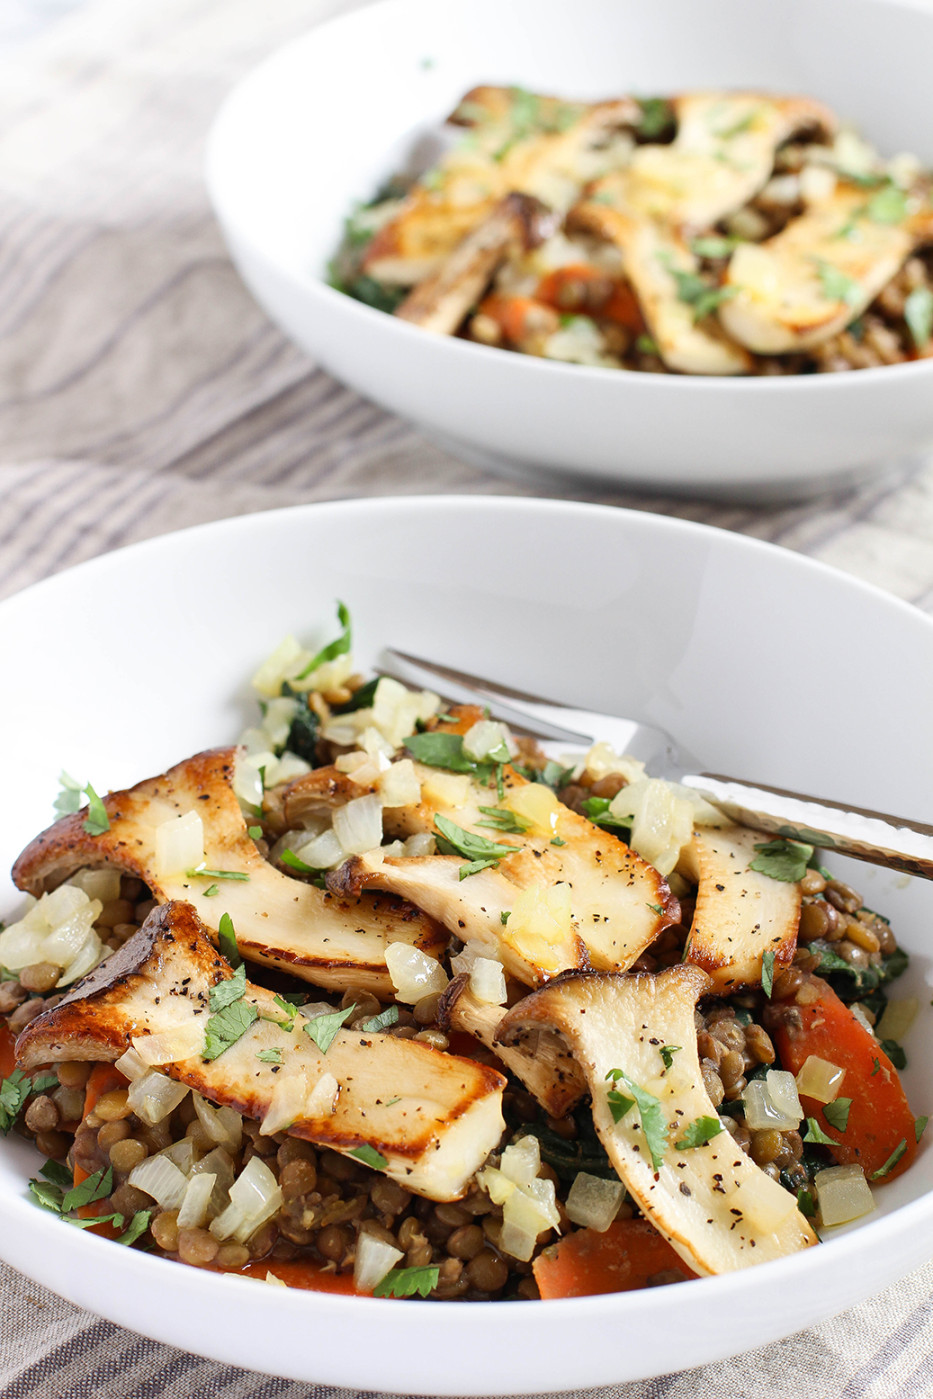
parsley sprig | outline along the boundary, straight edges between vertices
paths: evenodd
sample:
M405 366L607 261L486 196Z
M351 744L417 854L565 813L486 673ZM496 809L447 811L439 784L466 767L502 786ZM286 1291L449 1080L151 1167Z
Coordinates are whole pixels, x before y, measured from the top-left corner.
M333 660L342 655L350 652L352 641L352 625L349 610L343 602L338 600L337 607L338 617L342 630L340 635L333 641L321 648L295 679L300 680L304 679L323 664Z
M437 848L441 854L459 854L469 862L459 868L459 876L461 880L497 864L502 859L516 852L516 846L498 844L484 837L465 830L443 815L436 815Z
M755 845L755 849L758 853L749 865L749 869L783 882L799 882L805 875L808 865L814 854L814 847L799 841L784 839L776 839Z
M100 835L110 829L110 819L103 801L89 782L83 786L63 770L60 774L60 791L54 803L54 810L61 816L73 814L82 808L82 796L88 797L87 816L83 824L84 830L91 835Z
M342 1010L318 1015L307 1021L302 1028L320 1049L322 1054L326 1054L339 1030L356 1008L355 1003Z
M41 1179L30 1179L29 1190L36 1203L77 1228L86 1229L109 1222L122 1232L115 1241L128 1247L148 1229L152 1214L151 1210L138 1211L125 1229L125 1217L119 1213L82 1217L77 1212L83 1207L106 1198L111 1192L113 1185L112 1167L102 1168L76 1187L72 1183L72 1173L58 1161L48 1161L40 1171Z
M0 1134L7 1135L17 1120L29 1097L59 1087L59 1082L56 1076L49 1074L40 1074L33 1078L26 1075L22 1070L17 1068L6 1078L0 1082Z
M209 1005L212 1013L205 1026L205 1045L201 1055L207 1062L215 1059L242 1038L259 1016L256 1006L244 999L246 986L245 966L241 964L232 977L218 983L209 990Z
M609 1090L607 1095L614 1121L619 1123L633 1106L637 1106L641 1121L641 1125L654 1169L658 1171L663 1163L664 1153L668 1143L667 1126L664 1120L661 1103L658 1098L637 1084L620 1069L611 1069L605 1076L614 1084L620 1081L624 1083L632 1096L629 1100L614 1088Z
M439 1266L423 1266L425 1267L392 1268L375 1288L373 1295L377 1297L388 1297L403 1298L418 1295L425 1299L437 1285L439 1278Z

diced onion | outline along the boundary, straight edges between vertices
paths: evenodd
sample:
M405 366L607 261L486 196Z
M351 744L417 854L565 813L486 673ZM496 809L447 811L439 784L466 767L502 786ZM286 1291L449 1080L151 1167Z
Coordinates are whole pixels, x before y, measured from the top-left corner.
M434 769L423 775L421 786L422 798L428 804L441 808L456 808L467 804L470 798L471 788L471 780L468 776L455 774Z
M131 1047L115 1061L114 1067L128 1079L132 1082L145 1076L148 1071L148 1066L144 1063L135 1049Z
M481 1188L487 1193L493 1204L502 1205L518 1187L515 1182L506 1177L497 1167L487 1167L477 1175L477 1181Z
M344 850L349 854L362 854L379 845L382 839L382 804L378 796L371 794L350 800L345 806L336 808L333 817L333 831Z
M567 1197L565 1208L569 1219L575 1224L604 1233L614 1220L625 1195L625 1188L620 1180L610 1181L580 1171L575 1177Z
M796 1109L784 1083L780 1079L773 1092L770 1072L765 1079L754 1080L748 1083L743 1093L746 1124L751 1131L767 1129L784 1130L796 1129L804 1115L797 1099ZM788 1079L794 1088L793 1098L796 1098L796 1088L792 1075L786 1074L782 1077Z
M276 1078L269 1104L260 1127L260 1134L268 1136L285 1130L304 1115L307 1095L306 1085L302 1077L296 1074L280 1073Z
M310 654L304 650L294 636L288 634L257 670L252 679L252 686L259 694L268 699L279 698L283 682L299 672L312 658Z
M849 1009L854 1017L870 1034L875 1035L875 1026L859 1002L854 1002L850 1004Z
M302 843L288 846L295 855L311 868L317 870L330 869L343 862L346 857L346 852L332 829L328 829Z
M436 839L431 833L416 833L406 838L404 844L406 856L415 857L422 857L436 854Z
M527 1261L531 1258L539 1235L547 1230L559 1227L559 1217L556 1206L554 1181L538 1180L533 1183L534 1193L518 1187L508 1197L503 1206L503 1225L500 1237L500 1249L521 1261Z
M161 1155L172 1161L186 1177L190 1174L195 1162L195 1144L192 1138L186 1136L172 1143L157 1154Z
M211 1215L219 1214L229 1202L229 1190L236 1178L231 1155L221 1147L216 1147L199 1160L193 1164L189 1173L190 1178L202 1174L211 1174L216 1178L211 1198L210 1209Z
M274 1175L259 1155L254 1155L230 1189L230 1204L210 1225L211 1233L221 1240L231 1237L243 1244L264 1222L275 1214L283 1203L283 1195Z
M184 1198L187 1186L186 1178L180 1169L170 1160L162 1155L155 1155L144 1160L131 1170L127 1183L149 1195L164 1209L176 1209Z
M623 788L611 802L609 812L619 819L632 822L630 844L637 852L663 875L669 874L677 864L682 849L693 839L693 804L679 793L675 785L660 779L642 779Z
M189 1092L188 1087L171 1079L157 1070L151 1068L144 1076L131 1082L128 1092L128 1102L131 1109L147 1124L154 1125L162 1120L174 1110Z
M424 996L443 991L448 983L448 977L439 961L407 943L396 942L386 945L385 960L398 999L409 1004L414 1004Z
M764 1077L771 1100L777 1110L789 1117L801 1121L804 1115L800 1102L794 1077L789 1071L769 1069Z
M513 757L517 749L506 724L491 720L480 720L472 726L463 737L462 746L467 755L477 761L482 761L498 749L504 749Z
M384 806L390 808L403 807L417 805L421 799L421 784L418 779L411 759L401 759L383 772L379 779L379 792Z
M486 957L487 949L481 942L474 940L468 940L461 951L450 958L451 969L455 975L471 971L473 966L477 959Z
M311 771L311 765L304 759L293 753L286 751L277 759L271 775L267 770L266 785L273 786L292 780Z
M287 741L290 730L299 707L299 702L292 697L278 697L268 700L259 726L267 741L266 746L274 750L283 748Z
M279 1287L288 1287L287 1283L270 1270L267 1270L264 1280L265 1283Z
M503 941L535 965L547 971L556 971L566 966L567 946L572 937L571 889L567 882L551 885L538 885L516 891L510 916L501 934Z
M383 676L379 680L375 691L372 712L372 722L393 748L397 748L403 740L413 734L419 721L424 722L434 716L440 707L440 698L428 691L413 691L391 678Z
M141 1062L150 1067L186 1059L198 1053L204 1046L205 1034L203 1025L197 1022L190 1022L153 1035L133 1037L131 1043Z
M546 785L539 783L530 783L507 789L503 804L509 809L529 823L532 831L552 838L559 835L560 820L564 809L553 791Z
M361 1232L358 1237L354 1266L354 1286L358 1292L371 1293L387 1274L404 1256L403 1251L398 1249L372 1234Z
M814 1179L823 1225L827 1227L847 1223L872 1211L875 1207L874 1199L861 1167L853 1164L827 1168L816 1173Z
M873 1031L879 1040L892 1040L900 1042L911 1027L916 1017L919 1007L917 998L889 999L881 1018Z
M99 964L103 950L103 946L99 938L95 933L91 932L88 936L56 983L56 988L63 987L82 977Z
M178 1212L178 1228L201 1227L208 1221L211 1199L217 1178L214 1174L207 1172L191 1176L187 1184L184 1196Z
M238 752L235 761L232 789L241 804L251 812L262 806L263 796L263 785L262 774L258 765L242 752Z
M645 777L645 763L626 755L620 755L607 742L598 742L589 749L580 765L580 772L584 771L596 781L610 775L621 775L629 783L639 781Z
M746 1218L752 1223L766 1232L774 1232L779 1226L797 1207L797 1198L761 1171L743 1180L738 1201Z
M507 991L504 968L502 964L496 960L478 956L474 961L470 971L470 990L477 1000L487 1004L504 1005L507 999Z
M197 866L205 861L203 822L196 811L189 811L178 817L170 817L155 828L155 870L157 875L163 877L175 874Z
M28 904L23 916L0 933L0 964L15 972L35 963L47 961L61 968L62 974L57 984L64 985L91 970L100 959L104 947L93 926L102 911L102 903L75 884L67 883Z
M105 869L81 869L71 876L68 882L73 886L79 888L92 900L99 900L103 905L120 898L121 878L119 870L103 868Z
M501 1157L500 1168L502 1174L517 1185L526 1186L537 1178L541 1163L539 1139L530 1133L518 1141L506 1147Z
M331 1116L334 1112L339 1091L339 1083L335 1076L328 1071L321 1075L308 1096L305 1110L307 1118L319 1118Z
M374 725L367 725L360 734L358 742L361 749L372 758L383 758L388 762L394 757L395 749Z
M192 1096L197 1117L206 1134L214 1143L232 1153L238 1152L242 1142L242 1116L232 1108L226 1105L214 1106L201 1095L195 1092Z
M808 1055L796 1077L798 1093L824 1104L834 1101L840 1092L845 1075L845 1070L831 1062L814 1055Z

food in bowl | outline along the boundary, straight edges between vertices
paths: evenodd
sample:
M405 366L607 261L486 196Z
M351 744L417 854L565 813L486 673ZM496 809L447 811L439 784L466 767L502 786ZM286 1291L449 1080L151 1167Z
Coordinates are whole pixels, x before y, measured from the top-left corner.
M23 851L13 877L36 901L0 935L4 1126L33 1139L48 1161L30 1187L38 1203L71 1222L185 1262L297 1286L432 1299L551 1298L636 1288L738 1269L814 1245L821 1231L869 1213L873 1189L910 1167L926 1119L914 1119L898 1079L899 1040L916 1006L886 999L884 988L907 964L887 923L799 843L766 840L603 745L559 764L472 706L446 707L436 695L353 674L349 617L341 607L342 633L316 654L287 638L253 677L263 715L237 746L210 751L107 798L63 775L59 820Z
M513 88L485 86L468 91L449 119L452 131L467 129L432 167L415 179L398 179L348 219L344 241L331 266L332 286L427 330L513 351L583 365L699 375L775 375L821 373L899 363L933 355L933 183L916 158L905 153L886 161L822 104L809 98L734 91L689 92L669 98L575 102Z

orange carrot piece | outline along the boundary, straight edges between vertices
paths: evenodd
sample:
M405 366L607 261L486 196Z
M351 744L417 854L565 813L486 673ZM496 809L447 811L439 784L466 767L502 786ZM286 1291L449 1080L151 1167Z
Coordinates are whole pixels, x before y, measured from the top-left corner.
M587 264L571 264L554 270L543 277L535 292L535 298L563 313L590 315L599 319L612 321L637 334L644 332L646 327L637 298L626 280L607 279L606 274ZM591 294L582 298L580 292L597 282L610 290L599 300Z
M7 1024L3 1022L0 1026L0 1080L8 1077L13 1073L16 1067L15 1050L14 1051L15 1039Z
M794 1022L780 1025L773 1033L783 1067L796 1074L810 1055L822 1058L846 1070L839 1097L852 1099L844 1133L827 1121L824 1105L802 1095L801 1102L808 1117L813 1117L825 1134L833 1139L832 1153L840 1164L861 1164L868 1179L887 1162L902 1142L906 1143L903 1155L883 1178L890 1181L909 1167L917 1152L915 1121L896 1069L877 1041L823 979L810 975L806 983L817 990L820 998L812 1004L794 1005Z
M359 1295L354 1286L352 1273L341 1274L325 1271L322 1266L308 1259L289 1261L268 1259L248 1264L243 1269L227 1270L212 1268L212 1271L228 1272L232 1275L264 1280L270 1272L289 1287L345 1295Z
M99 1100L104 1094L127 1085L128 1081L111 1063L98 1063L92 1070L86 1085L82 1121L91 1113ZM77 1213L82 1219L112 1212L106 1199L77 1208ZM86 1231L111 1239L116 1239L121 1231L116 1229L112 1222L105 1222ZM88 1178L89 1173L76 1163L73 1170L74 1186L78 1185Z
M495 293L485 297L477 310L497 323L505 340L511 344L518 346L526 345L531 337L537 335L546 335L557 329L560 323L558 314L549 306L534 298L514 295L503 295Z
M625 327L635 334L645 333L646 326L637 297L627 282L619 282L614 285L613 291L606 304L597 312L600 318L610 320Z
M556 1244L545 1249L533 1263L533 1271L542 1298L548 1299L586 1296L639 1289L647 1286L648 1280L659 1273L675 1269L686 1279L695 1275L663 1237L645 1219L616 1220L604 1233L586 1228L567 1235Z

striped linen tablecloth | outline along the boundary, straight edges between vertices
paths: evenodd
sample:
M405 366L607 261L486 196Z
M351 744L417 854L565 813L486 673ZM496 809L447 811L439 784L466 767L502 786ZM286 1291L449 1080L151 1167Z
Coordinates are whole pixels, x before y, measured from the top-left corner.
M244 71L278 44L345 6L329 0L87 0L34 39L18 44L4 64L0 98L0 596L108 549L184 525L292 503L361 495L436 492L535 493L462 464L319 371L269 324L239 283L207 206L201 174L204 135L221 97ZM0 1265L0 1392L7 1399L180 1399L193 1393L219 1399L336 1399L343 1392L239 1371L177 1351L99 1320ZM617 1399L685 1399L818 1396L882 1399L933 1394L933 1264L885 1293L805 1334L719 1365L601 1391ZM573 490L576 496L680 515L766 538L840 567L933 611L933 462L907 480L877 482L807 504L761 509Z

